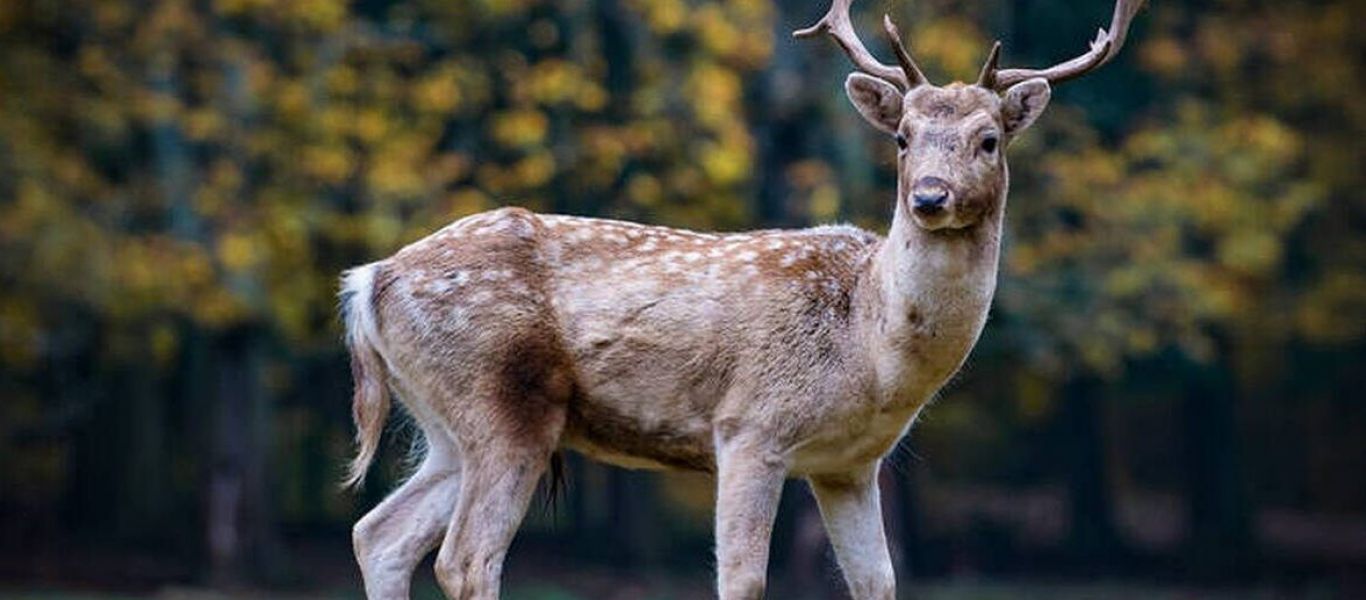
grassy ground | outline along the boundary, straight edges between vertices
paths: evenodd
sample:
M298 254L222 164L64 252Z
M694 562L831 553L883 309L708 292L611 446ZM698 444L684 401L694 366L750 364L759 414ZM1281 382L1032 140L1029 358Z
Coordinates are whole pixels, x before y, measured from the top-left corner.
M1330 599L1347 598L1328 590L1289 590L1255 589L1220 590L1133 585L1120 583L1076 584L1018 584L999 582L952 582L940 584L924 585L905 590L901 597L922 600L1230 600ZM148 594L112 594L42 590L23 591L0 587L0 599L9 600L266 600L349 600L362 598L358 591L344 591L290 595L277 592L218 592L185 588L171 588ZM691 600L711 597L709 590L697 590L694 585L684 584L678 590L628 583L601 596L593 592L574 592L559 584L524 584L511 587L503 597L507 600L601 600L605 599L668 600ZM413 594L414 600L443 600L435 586L421 585Z
M962 577L948 580L902 581L900 598L920 600L1342 600L1366 599L1366 579L1345 573L1316 585L1205 588L1140 580L1081 581L1077 580L997 580ZM705 563L641 569L613 568L527 553L507 565L504 600L713 600L712 572ZM114 578L105 580L60 578L46 579L53 584L14 585L0 577L0 600L364 600L357 573L348 556L301 560L302 550L296 557L298 577L289 589L218 591L194 587L111 587L102 581L113 582L128 570L109 571ZM771 581L770 600L846 600L838 573L831 567L828 571L810 576L805 583L780 579ZM429 561L416 570L412 600L445 600L436 586ZM793 586L804 591L800 595L792 593Z

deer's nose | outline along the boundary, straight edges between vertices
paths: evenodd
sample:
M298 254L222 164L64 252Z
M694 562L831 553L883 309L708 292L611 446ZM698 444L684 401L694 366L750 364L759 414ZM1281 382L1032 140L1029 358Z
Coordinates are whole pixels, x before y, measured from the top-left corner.
M923 192L918 191L913 193L913 208L918 212L930 214L937 212L943 208L948 199L948 192L940 190L941 191Z
M926 215L931 215L937 213L943 209L950 197L949 185L943 180L936 177L925 177L917 180L912 190L913 209L917 212Z

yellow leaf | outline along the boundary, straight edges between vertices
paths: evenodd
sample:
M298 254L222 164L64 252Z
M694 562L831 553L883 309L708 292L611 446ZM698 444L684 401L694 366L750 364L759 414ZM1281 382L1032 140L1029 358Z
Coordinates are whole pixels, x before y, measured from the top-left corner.
M544 140L548 129L548 121L544 114L534 109L520 109L497 114L493 121L493 136L496 141L508 147L524 147L538 145Z

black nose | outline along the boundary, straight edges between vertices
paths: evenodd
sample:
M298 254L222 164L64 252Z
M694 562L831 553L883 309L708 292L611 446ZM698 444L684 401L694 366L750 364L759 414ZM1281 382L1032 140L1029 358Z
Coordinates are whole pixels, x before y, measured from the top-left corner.
M913 207L915 211L924 214L935 214L943 209L948 199L949 195L947 191L942 190L917 191L912 194L913 200Z
M916 213L927 216L936 214L943 210L950 197L950 186L947 181L935 176L924 176L916 180L912 190L913 209Z

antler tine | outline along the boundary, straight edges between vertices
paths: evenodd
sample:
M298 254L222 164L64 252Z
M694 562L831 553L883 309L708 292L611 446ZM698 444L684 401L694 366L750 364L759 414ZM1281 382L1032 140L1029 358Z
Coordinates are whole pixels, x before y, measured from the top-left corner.
M897 85L904 92L919 84L908 79L908 74L897 68L882 63L871 54L859 39L851 24L849 11L852 0L833 0L831 7L823 17L812 26L794 31L793 36L799 38L809 38L826 32L839 45L857 67L864 72Z
M888 38L902 70L911 87L915 87L928 80L915 63L904 45L899 30L888 14L884 14L883 24L885 33Z
M993 45L979 75L976 85L987 88L994 88L999 60L1000 52L1002 45L998 39Z
M992 88L1000 90L1031 78L1042 77L1055 84L1079 77L1107 63L1116 56L1126 40L1129 27L1135 15L1144 3L1144 0L1117 0L1109 29L1100 29L1087 52L1072 59L1042 70L1026 69L1007 69L995 71Z

